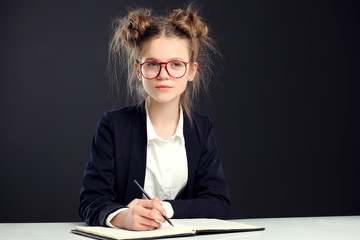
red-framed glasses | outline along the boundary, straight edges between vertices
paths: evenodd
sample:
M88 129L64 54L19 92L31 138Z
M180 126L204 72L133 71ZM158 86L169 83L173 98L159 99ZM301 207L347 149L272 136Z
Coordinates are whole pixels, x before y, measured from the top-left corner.
M161 66L164 65L166 71L170 77L175 78L180 78L184 76L186 74L188 61L186 62L178 60L173 60L166 62L146 61L142 63L138 64L140 65L140 71L143 77L147 79L153 79L159 76L159 75L161 71Z

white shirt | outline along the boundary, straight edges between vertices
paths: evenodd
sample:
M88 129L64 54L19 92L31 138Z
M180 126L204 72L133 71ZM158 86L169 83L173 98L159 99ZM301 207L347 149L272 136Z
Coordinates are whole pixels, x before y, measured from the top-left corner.
M156 196L161 200L173 200L185 187L188 179L188 170L184 136L183 133L183 114L181 109L180 111L180 115L175 134L169 138L165 140L161 138L156 134L147 111L146 109L147 119L147 160L145 178L145 190L152 198Z
M146 111L147 137L147 157L144 190L149 194L151 198L157 197L161 200L173 200L185 188L188 178L188 172L187 159L185 145L185 140L183 134L183 113L181 108L180 115L175 134L171 137L165 140L161 138L156 134L147 111L147 100L145 105ZM163 201L163 207L167 213L167 217L171 218L174 213L172 206L169 202ZM110 222L117 214L128 208L122 208L109 215L106 220L106 224L111 227L115 227Z

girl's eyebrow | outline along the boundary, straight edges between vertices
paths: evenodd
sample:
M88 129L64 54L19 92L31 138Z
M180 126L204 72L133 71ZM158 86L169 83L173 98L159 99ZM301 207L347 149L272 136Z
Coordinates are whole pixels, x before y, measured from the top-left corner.
M167 60L163 62L166 62L174 60L178 60L185 61L184 59L179 57L177 57L168 59ZM144 59L144 63L146 61L151 61L162 62L158 59L154 58L148 58Z

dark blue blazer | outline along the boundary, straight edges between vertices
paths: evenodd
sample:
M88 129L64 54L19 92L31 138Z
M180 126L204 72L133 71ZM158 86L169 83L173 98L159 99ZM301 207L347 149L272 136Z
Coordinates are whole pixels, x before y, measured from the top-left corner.
M84 173L82 187L80 194L80 205L79 210L81 218L88 224L106 226L106 219L108 215L120 208L124 207L135 198L142 198L142 194L133 183L134 178L138 181L140 185L144 186L146 166L147 139L146 122L146 114L143 101L141 104L105 113L99 121L91 147L91 153ZM184 134L188 165L188 181L184 190L173 200L168 200L172 205L174 212L173 218L192 218L201 217L225 219L228 215L230 210L230 197L219 157L211 120L207 117L194 113L193 118L193 125L191 125L188 117L184 113Z

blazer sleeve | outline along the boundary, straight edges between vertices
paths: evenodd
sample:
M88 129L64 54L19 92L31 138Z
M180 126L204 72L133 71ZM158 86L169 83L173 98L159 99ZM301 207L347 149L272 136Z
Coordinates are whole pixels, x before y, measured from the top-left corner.
M201 150L197 163L191 171L195 171L194 178L187 183L193 186L186 186L191 189L187 194L187 196L181 199L169 200L174 210L174 214L173 218L213 218L226 219L230 213L231 203L227 185L220 160L217 146L213 130L213 125L210 119L206 118L205 124L196 132L200 140Z
M91 146L90 156L84 171L82 186L80 193L80 203L79 212L83 221L90 225L97 225L106 226L106 219L108 215L118 209L127 207L114 201L116 196L114 189L115 168L114 167L115 163L114 156L113 125L109 113L105 113L99 121Z

